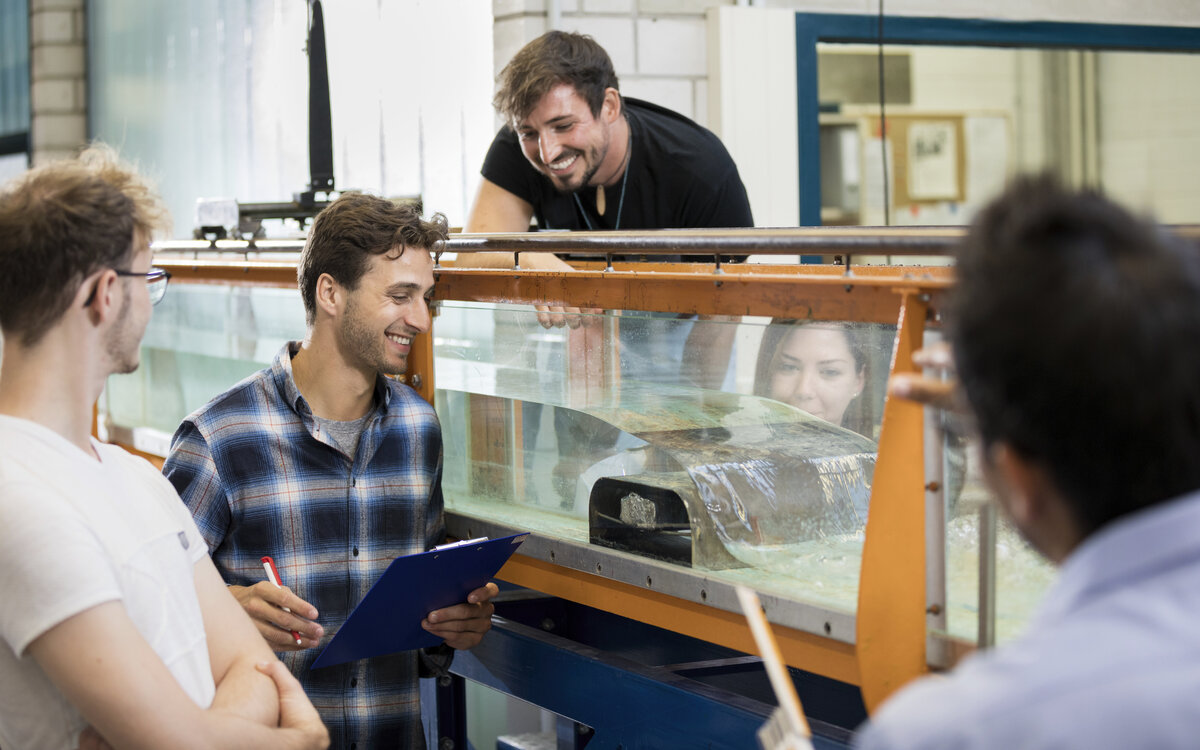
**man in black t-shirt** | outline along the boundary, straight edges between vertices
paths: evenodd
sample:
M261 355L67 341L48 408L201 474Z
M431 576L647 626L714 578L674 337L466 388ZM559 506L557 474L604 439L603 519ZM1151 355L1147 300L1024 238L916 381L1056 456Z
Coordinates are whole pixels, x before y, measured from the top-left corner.
M607 145L591 150L600 156L598 165L589 164L587 146L578 132L588 127L577 122L562 132L553 132L559 125L553 122L544 138L527 119L514 127L506 126L496 135L481 169L485 182L471 219L488 220L484 213L492 209L481 200L523 202L517 215L527 227L530 216L536 217L539 229L638 229L751 226L753 221L746 193L735 164L716 135L677 113L638 99L619 97L613 89L610 99L619 118L608 128ZM548 95L547 119L553 120L572 105L586 113L586 104L569 84L562 84ZM617 171L603 169L607 161L617 164Z
M649 103L621 97L610 57L592 38L583 35L552 31L526 45L501 73L501 86L494 103L508 124L496 136L481 169L484 178L466 226L468 232L511 232L527 230L533 217L541 229L637 229L753 226L748 198L734 162L716 135L681 115ZM531 254L522 259L527 267L564 269L568 266L552 256ZM499 253L495 258L466 261L472 264L511 266L511 257Z
M493 101L507 124L497 134L482 166L483 181L464 230L484 233L525 231L534 217L540 230L602 230L754 226L748 198L733 160L716 135L687 118L656 105L621 97L611 59L603 48L588 36L552 30L523 47L501 73L501 87ZM729 366L734 326L720 326L693 332L691 319L653 314L648 317L622 317L620 363L624 378L676 380L681 373L696 383L720 383ZM568 410L556 409L555 424L561 459L553 472L558 490L567 504L574 497L575 478L594 457L614 445L617 429ZM538 305L538 317L542 326L580 325L579 309ZM512 253L459 254L458 266L512 267ZM536 270L569 270L569 264L551 253L527 253L520 258L523 267ZM538 409L526 405L527 437L537 434Z

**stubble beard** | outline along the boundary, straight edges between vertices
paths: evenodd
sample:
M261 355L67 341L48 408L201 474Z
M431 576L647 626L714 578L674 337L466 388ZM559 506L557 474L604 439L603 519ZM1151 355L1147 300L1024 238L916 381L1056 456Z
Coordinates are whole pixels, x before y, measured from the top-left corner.
M569 195L579 192L587 188L598 170L601 158L591 159L591 167L584 173L578 186L574 187L564 183L555 177L551 177L551 181L555 188L560 194ZM587 158L584 154L580 152L578 158ZM595 155L594 149L591 155Z
M126 294L123 298L122 306L118 312L113 325L106 334L105 349L112 365L112 373L117 374L128 374L136 371L140 363L140 350L141 336L134 336L131 330L132 326L130 296Z
M602 147L592 147L586 152L573 150L581 158L586 160L590 166L584 173L578 186L574 187L563 183L557 178L550 177L551 183L560 194L568 195L580 192L588 187L607 155L611 140L607 132ZM547 176L549 176L549 166L544 164Z
M339 336L344 352L365 369L370 369L377 373L387 375L403 373L407 365L406 358L402 359L397 367L391 363L386 353L385 336L363 323L358 314L355 302L351 296L347 304L346 311L339 329Z

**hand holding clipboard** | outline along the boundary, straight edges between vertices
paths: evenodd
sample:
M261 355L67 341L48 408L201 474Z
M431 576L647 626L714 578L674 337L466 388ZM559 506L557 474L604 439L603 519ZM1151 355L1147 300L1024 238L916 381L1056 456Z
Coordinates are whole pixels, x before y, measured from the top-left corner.
M490 601L500 593L497 584L488 582L468 593L465 601L428 613L421 625L425 630L444 640L446 644L455 649L469 649L479 644L483 636L491 626L491 616L495 610ZM487 537L476 538L435 547L434 552L459 546L466 546L487 541Z
M464 603L472 592L485 586L529 534L524 533L487 541L473 540L395 559L358 605L312 665L316 669L368 657L433 646L442 642L443 637L422 627L429 613ZM450 621L442 621L442 626L450 626Z

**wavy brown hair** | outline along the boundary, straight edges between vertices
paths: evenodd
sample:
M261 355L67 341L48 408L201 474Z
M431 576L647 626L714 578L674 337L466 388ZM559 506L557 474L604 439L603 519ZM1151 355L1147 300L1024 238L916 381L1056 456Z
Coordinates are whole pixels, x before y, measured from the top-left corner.
M620 89L610 56L591 36L560 31L550 31L525 45L500 73L500 87L494 99L494 107L511 126L525 118L551 89L562 83L570 84L587 103L593 116L599 116L607 88Z
M168 210L150 182L131 166L121 162L112 147L97 143L83 150L75 159L55 162L28 171L0 188L0 328L27 347L35 345L63 317L83 280L100 269L129 270L136 243L149 242L157 232L167 232L170 224Z
M317 280L326 272L342 286L350 290L355 289L367 269L370 256L384 254L398 248L401 255L409 246L436 252L448 236L448 224L445 216L439 213L426 220L422 219L420 209L411 203L401 203L358 192L346 192L319 213L314 221L298 264L298 281L309 326L315 322Z

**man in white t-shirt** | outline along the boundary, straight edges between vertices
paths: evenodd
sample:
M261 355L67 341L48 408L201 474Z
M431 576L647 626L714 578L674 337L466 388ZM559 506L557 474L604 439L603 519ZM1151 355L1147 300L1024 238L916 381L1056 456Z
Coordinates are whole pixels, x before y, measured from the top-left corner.
M106 744L123 748L324 748L329 738L314 709L288 671L274 657L213 567L202 538L170 484L149 464L91 438L93 406L109 373L134 371L151 306L166 291L167 273L151 268L150 234L165 223L166 209L148 185L104 147L92 147L76 160L38 167L0 190L0 458L0 747L66 749Z

